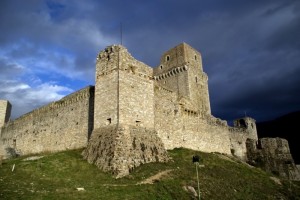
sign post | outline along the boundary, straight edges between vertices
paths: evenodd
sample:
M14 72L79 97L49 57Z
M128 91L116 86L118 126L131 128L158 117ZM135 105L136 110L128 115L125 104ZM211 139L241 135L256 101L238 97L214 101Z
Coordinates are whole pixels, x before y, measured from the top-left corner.
M198 194L199 200L200 200L200 189L199 180L198 169L200 158L200 156L196 155L194 156L193 157L193 163L195 164L196 168L197 177L198 187Z

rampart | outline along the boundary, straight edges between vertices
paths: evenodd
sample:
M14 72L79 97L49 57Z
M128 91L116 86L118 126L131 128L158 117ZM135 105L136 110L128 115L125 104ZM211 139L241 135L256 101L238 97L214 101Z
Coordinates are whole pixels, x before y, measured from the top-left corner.
M59 151L69 149L81 148L86 146L93 127L93 112L89 112L93 109L94 86L90 86L69 95L56 102L53 102L43 107L37 109L18 118L17 119L6 124L2 127L1 136L4 148L7 153L15 153L23 155L48 151L52 152L55 151Z

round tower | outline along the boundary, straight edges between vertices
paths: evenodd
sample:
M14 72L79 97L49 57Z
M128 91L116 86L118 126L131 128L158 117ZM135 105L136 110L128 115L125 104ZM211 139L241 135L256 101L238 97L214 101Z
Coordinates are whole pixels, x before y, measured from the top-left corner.
M234 120L234 127L246 129L245 130L248 132L250 140L251 139L253 139L257 141L258 139L256 126L256 122L255 119L248 117L243 117L245 118L241 118Z

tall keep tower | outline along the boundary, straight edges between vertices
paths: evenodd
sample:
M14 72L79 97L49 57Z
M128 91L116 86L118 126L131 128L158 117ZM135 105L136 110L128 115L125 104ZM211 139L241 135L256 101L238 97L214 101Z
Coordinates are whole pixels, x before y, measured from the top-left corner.
M210 115L211 113L209 97L208 88L208 77L204 71L203 73L202 61L201 54L196 50L187 44L183 43L165 52L162 57L161 56L160 65L154 69L154 78L158 83L166 88L175 92L178 94L178 98L183 97L188 97L195 106L197 110L204 114Z
M2 126L9 121L11 113L11 105L9 101L5 100L0 100L0 130ZM1 129L0 131L1 133Z
M112 171L118 178L127 175L133 168L138 166L143 163L154 162L164 162L169 159L163 144L154 128L154 84L152 78L153 72L152 68L133 58L123 46L119 45L113 45L100 52L97 58L96 69L96 77L94 111L94 129L91 138L87 147L82 154L90 163L95 163L97 166L105 171Z
M153 69L145 64L135 59L128 53L127 49L120 45L114 45L108 47L103 51L100 52L97 58L96 71L95 100L94 119L95 117L94 127L97 128L111 124L113 125L118 124L140 126L150 128L154 128L154 98L153 83L152 79Z

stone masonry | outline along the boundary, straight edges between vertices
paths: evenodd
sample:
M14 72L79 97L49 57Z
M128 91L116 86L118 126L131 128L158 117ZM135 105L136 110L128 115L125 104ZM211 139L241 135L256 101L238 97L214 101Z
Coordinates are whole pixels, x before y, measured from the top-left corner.
M52 152L85 147L87 143L93 128L93 105L94 87L90 86L67 96L58 101L49 104L43 107L37 109L5 124L2 128L1 133L1 140L2 144L0 149L5 152L4 157L8 157L12 154L16 154L23 155L43 152L48 151Z
M216 118L211 113L208 85L208 76L203 70L201 54L185 42L167 51L163 54L157 67L151 67L133 58L126 48L120 45L110 45L97 55L95 87L90 86L67 96L62 99L35 110L12 121L8 121L11 107L8 101L0 101L0 122L1 132L0 143L3 155L9 157L12 152L22 155L47 151L58 151L86 147L83 153L83 157L105 171L110 171L118 177L125 176L134 168L144 163L153 162L164 162L169 159L166 150L181 147L207 152L216 152L234 155L242 160L251 162L255 156L262 151L264 155L274 151L267 145L263 145L262 150L257 150L256 145L258 141L255 120L249 117L245 117L234 121L234 127L228 126L226 121ZM270 159L275 160L281 155L272 153ZM286 161L272 167L277 168L287 165ZM289 155L289 149L285 147L285 155ZM283 144L288 147L288 142Z
M295 164L290 151L288 142L286 139L278 138L260 138L257 144L249 138L246 143L247 144L247 148L248 162L253 165L260 167L266 171L270 172L279 176L294 180L300 180L300 175L299 170Z
M105 171L112 171L118 177L128 175L131 170L141 164L151 162L164 162L168 160L167 153L162 142L154 128L154 96L152 76L152 68L133 58L123 46L111 46L100 52L97 58L96 71L95 104L94 114L95 120L93 133L88 145L82 155L91 163L95 163L97 166Z

